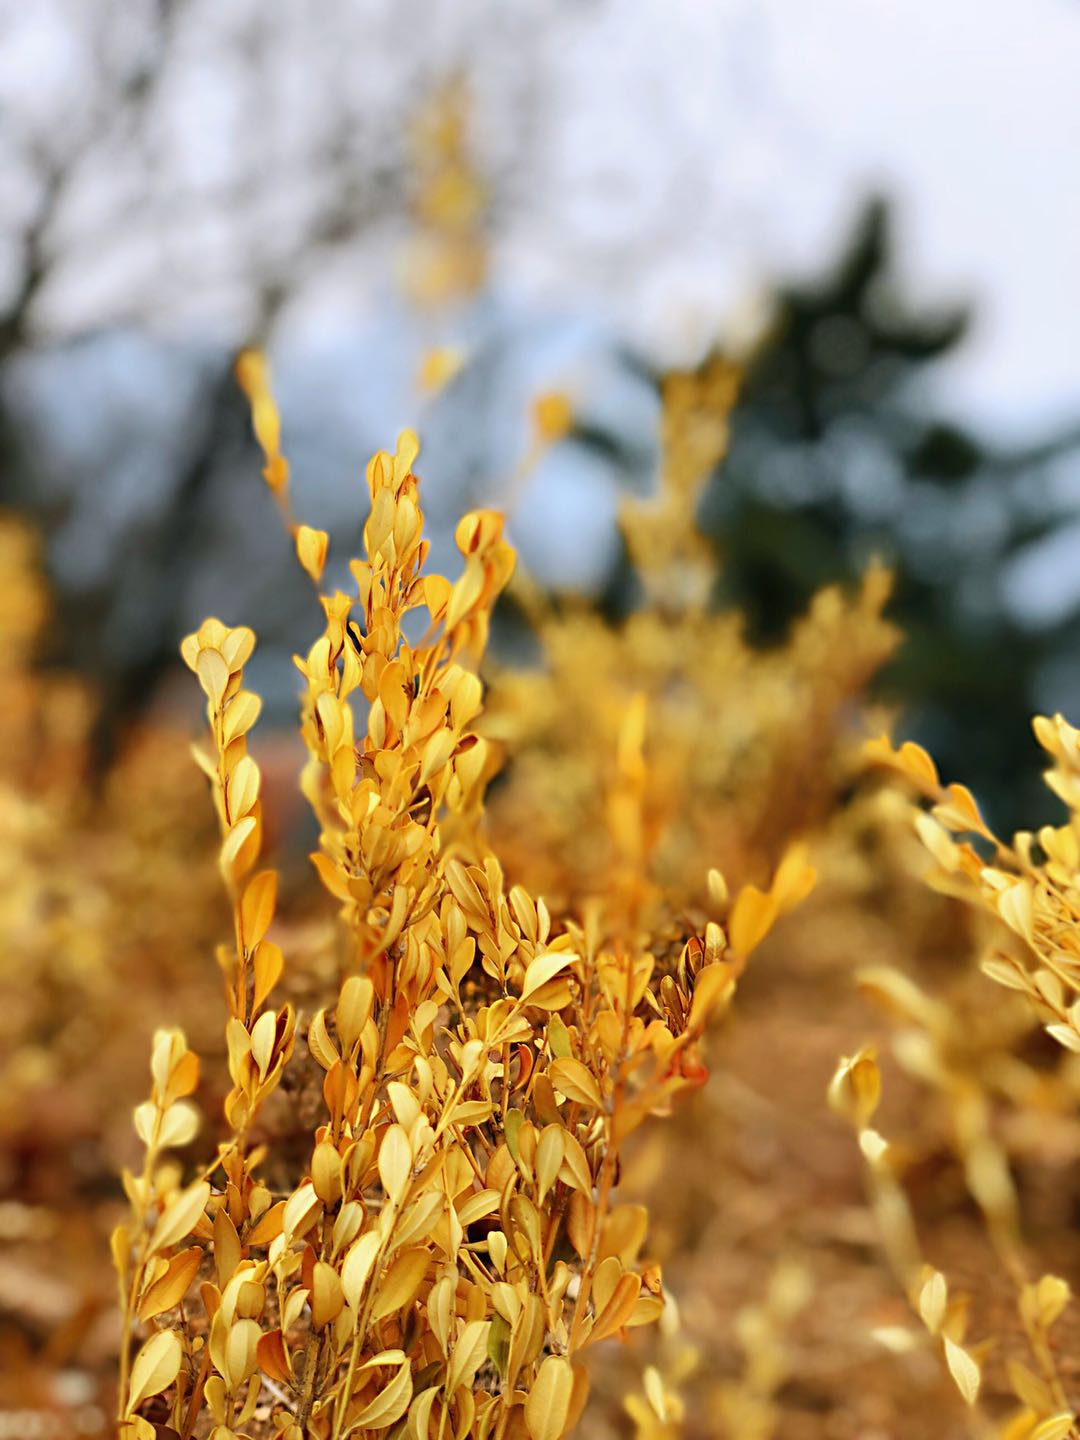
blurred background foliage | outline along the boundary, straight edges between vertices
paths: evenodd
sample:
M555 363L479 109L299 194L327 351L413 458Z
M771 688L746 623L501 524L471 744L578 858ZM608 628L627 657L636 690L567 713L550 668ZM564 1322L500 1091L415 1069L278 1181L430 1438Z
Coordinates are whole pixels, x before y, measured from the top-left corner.
M884 559L897 573L890 613L906 637L876 692L901 710L904 730L928 743L946 774L967 773L1005 829L1053 814L1031 751L1029 717L1036 708L1071 704L1076 609L1034 624L1012 606L1016 563L1060 528L1063 509L1053 501L1052 478L1080 459L1080 426L1071 426L1025 446L1008 448L911 402L923 369L963 343L969 316L959 307L936 312L905 297L898 283L890 209L885 201L871 201L837 261L814 282L780 288L769 328L748 364L728 453L703 500L702 522L723 557L716 604L741 610L755 644L776 645L822 584L855 577L874 554ZM620 455L619 436L608 431L585 433L582 441ZM637 357L628 357L655 385L662 378Z
M3 165L12 185L0 236L0 482L4 504L29 513L43 532L60 621L46 640L45 659L93 674L105 690L96 748L104 757L134 707L144 706L175 663L176 642L210 603L247 615L286 653L303 635L304 591L278 574L285 547L254 498L251 442L231 374L236 348L257 339L278 352L287 431L312 520L340 533L352 513L342 482L403 422L424 430L431 519L443 536L464 502L506 504L525 560L543 584L626 598L614 517L617 492L647 490L655 472L655 388L664 370L721 348L748 364L730 454L706 494L701 515L724 560L717 604L740 607L756 644L776 644L817 586L853 574L876 552L898 571L893 613L908 637L880 689L951 772L962 767L1002 826L1046 813L1026 744L1026 714L1076 702L1072 633L1080 598L1070 581L1080 422L981 427L951 410L939 378L979 333L979 311L914 286L905 205L850 188L826 229L815 219L791 280L781 254L753 285L739 276L756 228L716 225L759 194L734 161L748 135L790 166L796 95L776 21L720 7L711 25L680 12L670 39L693 69L716 76L715 112L732 130L709 158L696 111L656 87L670 159L620 143L612 116L636 126L622 89L647 61L648 7L629 23L591 102L574 91L575 65L607 41L608 7L525 6L513 16L481 4L430 16L425 47L408 44L418 19L413 6L345 6L313 28L295 5L270 17L244 3L223 14L197 0L76 7L54 0L33 13L5 9ZM572 441L523 479L528 403L539 388L566 389L576 410ZM651 162L659 175L693 173L701 220L659 239L647 185ZM414 384L426 352L460 345L462 362L434 399ZM856 26L835 62L841 87L870 59ZM569 161L574 125L598 148ZM624 235L615 217L635 204L643 218ZM1016 81L1034 84L1036 54ZM756 106L756 127L734 112Z

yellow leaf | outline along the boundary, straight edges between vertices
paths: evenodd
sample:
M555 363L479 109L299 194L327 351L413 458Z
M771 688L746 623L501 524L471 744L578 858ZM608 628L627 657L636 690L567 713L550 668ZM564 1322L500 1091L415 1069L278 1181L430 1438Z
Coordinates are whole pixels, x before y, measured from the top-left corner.
M935 1270L922 1285L919 1298L919 1313L931 1334L937 1334L944 1318L947 1304L947 1290L944 1276Z
M241 690L236 693L225 707L223 719L223 736L226 744L247 733L256 722L261 711L262 702L259 696L253 692Z
M342 1282L347 1303L355 1310L359 1310L360 1301L369 1278L380 1247L379 1235L374 1231L368 1231L356 1240L349 1252L342 1269Z
M408 1359L403 1359L396 1375L352 1421L352 1428L356 1430L373 1429L384 1429L395 1423L407 1410L412 1397L412 1378Z
M170 1106L163 1114L158 1135L158 1144L163 1148L179 1148L189 1143L198 1132L200 1118L197 1109L191 1104L181 1101Z
M176 1243L190 1233L203 1215L210 1196L210 1184L205 1181L198 1181L177 1195L159 1219L151 1238L148 1254L152 1255Z
M405 1434L409 1440L419 1436L421 1440L428 1440L430 1432L430 1419L435 1399L439 1396L443 1388L441 1384L427 1388L413 1399L409 1411L409 1422Z
M347 902L352 898L345 879L340 870L328 856L320 852L314 852L309 857L317 871L324 886L336 899Z
M632 1264L636 1259L646 1237L648 1222L648 1211L644 1205L623 1203L612 1208L604 1225L597 1257L603 1259L610 1255L618 1257L624 1265Z
M372 1310L372 1319L379 1320L409 1304L415 1296L426 1274L431 1254L424 1246L403 1250L391 1265L378 1288Z
M593 1181L587 1158L582 1146L575 1136L566 1130L563 1137L564 1149L564 1158L559 1177L566 1183L579 1190L587 1197L591 1195Z
M579 958L574 954L566 952L549 952L535 957L530 963L526 971L521 997L523 1001L527 1000L549 982Z
M478 1320L467 1323L458 1342L454 1347L447 1373L446 1393L451 1398L460 1386L471 1387L477 1372L486 1357L489 1333L491 1329L491 1321Z
M342 986L335 1014L337 1030L346 1051L350 1051L359 1038L372 1012L374 990L371 980L365 976L352 976L347 979Z
M324 1261L317 1261L313 1269L310 1300L312 1315L312 1322L316 1330L320 1330L337 1318L343 1308L345 1301L341 1280L333 1266Z
M447 1198L443 1191L436 1189L424 1194L408 1209L395 1229L394 1236L397 1246L405 1246L416 1240L426 1239L446 1210Z
M1026 1366L1015 1359L1010 1359L1006 1362L1009 1381L1014 1393L1021 1402L1036 1414L1045 1414L1052 1411L1054 1407L1053 1397L1045 1381L1038 1377Z
M562 1165L565 1153L565 1132L560 1124L548 1124L541 1133L536 1149L535 1170L538 1192L538 1203L542 1205L547 1194L556 1180Z
M915 828L923 844L940 866L947 872L952 873L960 867L961 850L940 822L929 815L920 812L915 821Z
M295 1191L285 1203L285 1209L282 1216L282 1228L285 1233L297 1237L304 1235L322 1211L322 1206L311 1183L307 1181Z
M263 871L252 878L246 886L241 903L241 922L244 945L250 953L264 937L273 919L278 889L278 877L275 871Z
M230 1390L236 1392L249 1378L256 1367L258 1354L257 1347L262 1334L259 1324L254 1319L240 1319L228 1329L221 1372ZM220 1311L217 1318L224 1319Z
M1021 880L1011 886L1000 895L998 902L999 912L1007 925L1030 943L1034 942L1034 912L1032 887L1029 881Z
M778 901L772 893L766 894L753 885L748 885L741 890L733 906L729 924L729 935L733 952L742 957L749 955L764 938L772 927L779 913Z
M553 1086L570 1100L597 1109L602 1108L602 1098L595 1078L581 1061L571 1058L554 1060L548 1068L548 1075Z
M967 1351L946 1337L944 1341L945 1355L949 1370L966 1404L973 1405L977 1398L981 1377L979 1367Z
M325 531L317 530L303 524L297 527L295 538L296 551L299 561L314 583L318 584L322 577L327 555L329 537Z
M174 1382L179 1372L183 1356L182 1344L177 1334L171 1330L162 1330L155 1333L142 1347L135 1358L132 1367L126 1413L129 1417L144 1400L161 1392Z
M698 973L694 981L693 996L686 1029L695 1034L703 1030L709 1019L734 992L735 978L730 967L720 962L715 962L703 967Z
M1048 1274L1041 1277L1036 1286L1036 1299L1039 1323L1044 1328L1048 1328L1058 1319L1071 1298L1071 1290L1067 1281L1060 1277L1052 1274Z
M870 1123L879 1103L881 1095L881 1080L874 1047L865 1045L854 1056L842 1058L830 1083L828 1091L828 1101L831 1109L861 1130Z
M534 1383L525 1404L525 1418L530 1440L560 1440L567 1424L574 1385L574 1375L570 1363L565 1357L549 1355L541 1364Z
M1042 1420L1029 1434L1028 1440L1063 1440L1071 1433L1076 1417L1072 1412L1063 1412Z
M228 777L226 788L230 823L234 825L250 813L258 800L261 777L258 765L249 755L243 755L236 763Z
M230 679L230 671L225 659L217 649L209 648L199 651L196 663L196 672L201 685L215 709L219 707Z
M412 1166L412 1153L407 1134L401 1125L393 1125L386 1131L379 1150L378 1163L379 1172L385 1193L392 1202L401 1203L409 1184Z
M325 1009L319 1009L313 1018L308 1030L307 1043L311 1055L324 1070L328 1071L342 1059L329 1035L325 1022Z

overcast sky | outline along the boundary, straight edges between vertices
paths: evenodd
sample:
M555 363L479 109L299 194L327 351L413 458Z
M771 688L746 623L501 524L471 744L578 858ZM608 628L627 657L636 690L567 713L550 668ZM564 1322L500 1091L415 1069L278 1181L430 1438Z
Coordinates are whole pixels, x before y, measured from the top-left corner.
M246 204L268 243L318 200L287 162L312 138L349 123L384 150L413 62L429 75L463 60L471 70L480 138L493 161L517 178L496 235L494 283L514 310L536 303L582 312L677 360L712 338L719 323L740 324L774 276L820 268L869 191L881 190L898 201L900 262L915 302L969 298L978 308L973 336L935 379L931 402L1009 434L1036 430L1077 410L1076 328L1080 310L1080 4L1069 0L522 0L509 10L488 0L340 0L327 8L283 0L270 13L252 0L188 1L175 46L183 61L164 90L152 132L92 172L73 202L97 225L98 241L54 290L52 312L84 325L124 312L140 286L154 289L154 320L185 332L223 333L243 320L223 278L230 257L246 258L224 213L176 201L176 184L207 195L253 171L257 193ZM141 7L48 0L29 6L0 2L0 107L36 117L48 136L72 124L91 98L89 51L97 14L114 16L113 50L139 46ZM347 325L386 286L385 233L376 225L344 264L321 266L309 280L308 336ZM168 243L139 255L139 235L157 212L167 225ZM251 25L262 25L256 81L234 68L249 61ZM131 158L146 142L152 178L140 180ZM10 215L19 209L16 167L6 161Z
M1025 430L1076 412L1079 389L1076 332L1080 303L1080 5L1064 0L702 0L642 0L630 5L588 5L557 35L556 90L534 211L547 219L542 246L531 243L527 218L506 243L514 264L531 284L555 292L573 275L588 294L608 293L629 323L678 348L779 273L818 267L868 189L880 189L898 200L900 259L917 301L969 297L977 306L977 325L962 354L945 366L938 399L989 426Z

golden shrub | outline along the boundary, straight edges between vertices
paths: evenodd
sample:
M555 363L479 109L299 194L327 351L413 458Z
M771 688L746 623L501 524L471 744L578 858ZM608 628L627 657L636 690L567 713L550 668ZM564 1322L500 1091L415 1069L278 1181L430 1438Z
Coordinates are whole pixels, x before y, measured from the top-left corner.
M588 1397L587 1353L601 1341L657 1319L663 1307L661 1273L649 1259L647 1211L618 1199L619 1157L631 1134L705 1077L700 1046L708 1020L729 1001L745 959L814 878L797 851L780 864L770 888L743 887L731 905L719 874L703 887L699 926L689 934L669 909L661 922L620 883L588 905L554 913L521 883L508 884L481 822L491 749L478 728L484 689L477 675L494 603L515 563L496 513L473 512L456 529L464 571L454 582L426 573L414 436L405 431L395 452L370 461L363 556L350 563L356 593L323 596L324 631L297 664L303 680L301 731L309 756L301 784L321 829L314 867L342 913L339 982L307 1024L302 1056L293 1004L274 1001L291 963L271 936L278 880L259 865L263 827L260 768L246 746L260 703L243 682L254 634L210 619L183 643L183 656L204 690L211 746L200 754L221 828L219 867L233 907L233 942L219 950L227 1001L225 1028L231 1089L223 1105L227 1136L192 1178L170 1155L196 1136L198 1063L179 1030L161 1030L153 1044L151 1097L135 1111L144 1168L124 1177L132 1216L112 1237L124 1308L119 1413L124 1434L149 1440L163 1423L182 1436L252 1434L333 1438L397 1431L553 1440L572 1429ZM321 1073L321 1116L286 1174L259 1134L264 1113L287 1073ZM241 364L272 490L290 515L279 428L261 359L248 355ZM300 562L317 583L326 558L327 536L290 521ZM631 788L640 769L632 736L620 748Z

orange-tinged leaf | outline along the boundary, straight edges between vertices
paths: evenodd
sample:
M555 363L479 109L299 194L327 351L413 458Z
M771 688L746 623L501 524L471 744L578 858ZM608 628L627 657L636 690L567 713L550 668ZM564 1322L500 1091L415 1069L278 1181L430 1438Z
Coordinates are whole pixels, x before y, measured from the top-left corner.
M345 878L338 868L328 856L320 852L312 852L310 858L325 888L337 899L343 902L347 902L352 898L349 891Z
M147 1289L140 1302L138 1310L139 1319L146 1321L165 1311L175 1308L187 1293L199 1269L204 1253L201 1247L194 1246L178 1254L171 1259L165 1272Z
M230 870L243 868L241 853L247 843L256 833L257 819L249 813L230 829L222 844L220 854L220 865L227 874Z
M576 1189L570 1198L567 1216L567 1228L570 1240L580 1258L587 1259L590 1255L595 1231L596 1213L590 1196Z
M255 875L248 883L244 891L241 906L241 922L244 943L249 953L262 941L273 919L278 889L278 877L276 872L268 870Z
M898 755L901 768L910 776L928 788L937 788L940 784L937 770L933 761L925 749L911 741L906 741L901 745Z
M729 935L732 948L737 955L744 957L748 955L761 943L772 927L779 913L779 906L776 898L772 893L766 894L753 885L747 885L740 892L733 906L729 924Z
M257 1358L259 1368L272 1379L281 1384L290 1384L292 1380L291 1364L281 1330L277 1329L261 1335L257 1345Z
M640 1275L629 1273L622 1276L611 1298L596 1317L590 1336L590 1341L596 1341L615 1333L626 1325L631 1316L637 1302L641 1287Z
M282 1232L287 1201L282 1200L273 1205L262 1216L246 1237L247 1246L266 1246Z
M694 982L693 996L687 1027L694 1034L703 1030L709 1019L734 992L735 978L731 968L722 962L715 962L703 967L698 973Z
M933 812L940 821L955 830L967 830L987 836L990 834L972 793L966 786L958 783L951 783L947 790L947 800L935 806Z
M597 1257L603 1259L610 1255L617 1256L625 1266L634 1263L645 1240L648 1224L648 1211L644 1205L624 1203L612 1208L604 1225Z
M807 861L807 846L799 842L789 847L778 867L770 887L770 892L776 901L780 912L785 913L796 906L812 892L817 879L817 872Z
M572 1365L573 1377L573 1387L565 1433L573 1434L582 1416L589 1394L590 1380L587 1367L579 1361L574 1361Z
M261 940L255 950L253 961L254 984L252 1005L254 1013L258 1011L283 974L284 958L280 947L273 942Z
M214 1220L214 1260L219 1288L224 1289L236 1270L241 1258L241 1248L238 1234L225 1206L221 1205Z

